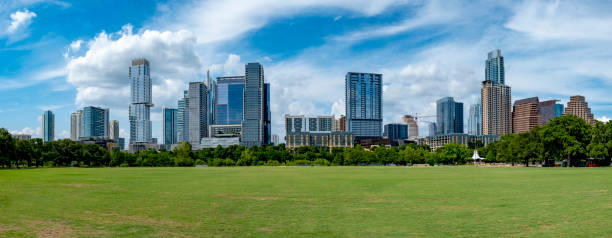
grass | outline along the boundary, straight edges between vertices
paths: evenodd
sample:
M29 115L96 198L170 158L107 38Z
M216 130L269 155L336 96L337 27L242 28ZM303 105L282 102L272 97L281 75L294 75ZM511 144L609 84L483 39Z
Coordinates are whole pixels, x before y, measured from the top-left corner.
M415 168L395 167L241 167L233 168L68 168L13 170L0 170L0 237L279 237L498 237L502 236L531 237L602 237L612 235L612 228L609 224L612 218L612 168L492 168L458 167Z

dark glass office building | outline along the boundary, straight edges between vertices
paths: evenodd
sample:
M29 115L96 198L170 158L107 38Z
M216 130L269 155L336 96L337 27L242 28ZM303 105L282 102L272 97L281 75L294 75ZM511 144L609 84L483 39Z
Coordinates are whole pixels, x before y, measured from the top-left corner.
M220 125L241 124L243 117L243 95L245 86L244 82L245 82L244 76L230 76L228 77L217 77L216 89L215 96L216 94L215 103L215 124Z
M173 108L162 108L162 116L163 120L162 124L163 134L163 144L168 145L177 144L178 135L177 131L178 127L178 110Z
M401 124L391 123L393 124L388 124L384 126L384 137L386 137L392 141L408 139L408 135L407 134L408 130L408 126L405 124Z
M83 109L83 137L109 137L109 109L105 109L97 107L90 106Z
M266 106L264 79L264 73L263 66L258 63L248 63L245 67L245 86L243 100L244 111L242 125L242 144L247 147L257 146L261 146L265 143L264 133L265 129L264 120L266 116L265 108Z
M463 133L463 125L464 127L463 118L463 103L454 101L453 97L445 97L438 100L436 108L437 112L436 129L436 134L439 135L458 133Z

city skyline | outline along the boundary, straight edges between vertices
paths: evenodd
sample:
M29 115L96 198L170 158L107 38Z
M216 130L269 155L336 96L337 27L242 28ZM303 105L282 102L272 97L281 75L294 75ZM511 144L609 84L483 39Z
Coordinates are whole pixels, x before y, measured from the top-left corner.
M272 134L284 135L284 114L311 115L344 115L344 76L348 71L383 73L383 124L401 121L402 115L435 115L435 99L448 96L467 103L479 95L479 82L484 80L482 66L487 52L500 47L504 52L506 68L506 83L512 87L512 100L537 96L542 100L558 99L565 106L572 95L584 95L596 119L612 118L612 102L605 92L611 91L610 73L602 63L612 54L606 45L606 21L602 28L573 26L566 16L586 16L589 23L606 17L600 12L610 8L610 4L584 3L579 11L569 2L526 2L490 4L503 14L495 14L496 23L477 23L479 17L492 16L482 9L475 11L471 7L482 4L444 3L455 7L447 14L437 15L444 8L435 1L406 4L394 2L363 2L368 10L356 9L344 2L285 4L278 4L278 10L292 9L289 14L280 16L264 10L260 18L247 14L222 14L231 18L247 19L258 24L241 28L221 28L214 37L206 37L205 29L185 18L176 19L153 6L126 4L119 10L134 13L128 18L117 17L104 22L74 13L77 8L89 9L95 6L70 1L65 5L42 1L37 3L5 5L0 14L0 21L11 21L9 14L19 11L37 13L11 34L0 28L1 51L6 52L0 72L1 87L0 124L11 131L41 137L40 116L45 109L55 113L55 139L70 137L70 113L89 105L110 109L111 119L120 121L122 137L129 138L128 106L129 102L129 87L126 81L126 67L132 59L142 57L151 60L154 108L150 109L154 138L162 139L161 107L174 107L190 81L206 82L206 71L210 70L212 78L223 76L240 75L246 62L260 62L266 67L266 79L271 85ZM89 27L80 26L64 29L53 14L73 14L78 21L91 23ZM299 38L291 36L291 32L309 29L311 23L321 23L326 26ZM167 3L163 6L180 13L200 3ZM555 22L553 31L525 24L525 18L542 22ZM206 15L226 4L207 2ZM426 135L428 125L419 123L419 135ZM309 9L327 10L313 15L303 14ZM172 55L151 56L151 52L176 52ZM265 42L289 34L287 40ZM62 38L44 38L51 31ZM254 2L253 9L266 9ZM468 118L468 110L464 110L464 118ZM567 34L573 32L592 34Z

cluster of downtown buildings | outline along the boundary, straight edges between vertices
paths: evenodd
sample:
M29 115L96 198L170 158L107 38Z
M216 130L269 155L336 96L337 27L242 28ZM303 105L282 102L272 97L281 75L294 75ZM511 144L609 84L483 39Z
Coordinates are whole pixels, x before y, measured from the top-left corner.
M288 148L307 146L337 148L352 147L357 143L367 147L381 144L389 146L410 143L428 145L434 149L449 143L467 144L478 140L486 144L497 140L504 134L525 132L536 126L545 124L555 117L567 114L577 115L592 125L596 122L583 96L572 96L566 107L555 100L541 101L536 97L521 99L511 103L511 87L505 83L504 57L498 49L489 53L485 65L485 79L481 85L481 96L470 105L467 123L467 133L464 133L464 104L451 97L444 97L436 101L436 115L424 116L404 115L401 123L383 124L383 74L350 72L345 75L345 114L337 118L332 115L323 116L285 115L285 141ZM128 150L132 152L147 149L170 149L182 142L189 142L194 150L219 146L242 145L247 147L279 144L279 135L271 135L270 85L265 83L263 66L259 63L249 63L245 65L244 75L217 77L215 81L207 74L205 82L190 82L188 88L177 102L177 108L162 107L163 140L159 144L156 138L152 138L152 124L150 118L150 111L152 107L152 84L149 61L141 58L132 60L128 71L131 93L129 109L130 135ZM109 109L90 106L71 114L71 139L83 143L93 143L111 148L116 147L124 150L125 140L119 137L119 121L109 121ZM53 141L55 133L54 129L55 119L52 111L44 111L42 125L42 141ZM418 119L432 117L436 122L420 120L428 124L429 136L419 137ZM16 135L21 138L28 135Z

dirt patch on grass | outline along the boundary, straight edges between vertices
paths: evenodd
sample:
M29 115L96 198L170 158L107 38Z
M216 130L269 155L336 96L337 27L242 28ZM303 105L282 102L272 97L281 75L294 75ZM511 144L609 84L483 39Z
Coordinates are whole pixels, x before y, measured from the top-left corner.
M81 184L67 183L65 184L61 184L62 186L71 187L81 188L87 185Z
M44 238L68 237L76 237L75 231L69 226L59 223L55 222L41 221L34 221L29 224L35 232L37 237Z
M312 202L315 200L312 198L302 198L282 197L276 197L256 196L238 196L226 194L216 194L217 197L221 197L230 199L243 200L247 200L268 201L295 201L308 202Z
M127 215L116 213L107 213L105 214L101 214L98 216L105 217L113 217L112 220L115 221L110 223L117 224L128 224L141 225L160 226L177 228L196 227L200 226L200 222L190 223L183 223L172 220L164 219L156 219L144 216L132 215ZM108 221L107 218L103 220Z
M0 225L0 234L6 231L14 230L15 228L12 226L1 224Z

